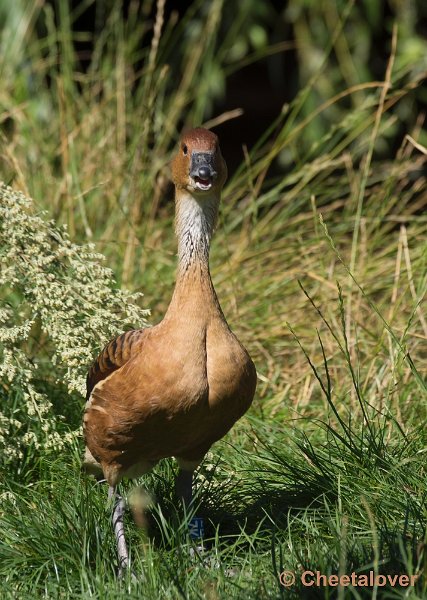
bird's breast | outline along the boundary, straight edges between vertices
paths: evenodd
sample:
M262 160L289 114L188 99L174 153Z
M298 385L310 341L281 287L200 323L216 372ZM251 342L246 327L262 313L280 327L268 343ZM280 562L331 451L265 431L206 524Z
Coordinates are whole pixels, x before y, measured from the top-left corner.
M175 333L172 328L165 330L153 328L137 355L102 383L96 385L86 408L85 425L85 435L90 450L97 459L110 460L112 456L126 468L140 457L154 461L167 456L185 456L193 449L209 447L213 442L221 438L246 411L252 402L256 383L255 367L246 351L224 323L214 324L205 328L199 328L189 336Z
M256 384L256 374L254 365L247 352L228 327L218 324L207 330L206 345L206 355L207 359L206 366L209 394L209 407L211 411L219 411L224 419L228 416L237 419L246 411L252 401Z

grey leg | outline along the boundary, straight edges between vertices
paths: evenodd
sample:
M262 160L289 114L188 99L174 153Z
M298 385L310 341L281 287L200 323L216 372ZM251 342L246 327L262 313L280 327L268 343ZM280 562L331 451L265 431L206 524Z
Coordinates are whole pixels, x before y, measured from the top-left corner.
M117 550L119 562L119 578L123 575L124 571L129 567L129 559L125 536L123 519L124 515L125 507L123 499L116 491L116 487L111 486L109 487L108 498L113 499L115 503L113 512L112 521L115 536L117 545Z
M186 509L189 510L192 500L192 483L193 475L194 471L179 469L178 475L176 479L176 493L182 500Z
M191 507L192 500L193 496L192 491L192 483L194 470L185 470L180 468L176 481L176 494L182 499L186 512L188 513ZM195 545L195 546L190 549L190 555L193 556L195 552L199 554L203 552L204 548L203 547L204 526L202 518L194 516L189 522L189 534Z

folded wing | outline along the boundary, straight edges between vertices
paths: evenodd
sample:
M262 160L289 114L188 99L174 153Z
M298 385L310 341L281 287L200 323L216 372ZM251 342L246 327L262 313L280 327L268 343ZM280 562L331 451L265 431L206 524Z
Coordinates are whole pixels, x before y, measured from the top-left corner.
M86 383L87 391L86 400L88 400L96 384L106 378L115 371L127 363L135 354L140 348L146 329L129 330L108 343L95 360L88 373Z

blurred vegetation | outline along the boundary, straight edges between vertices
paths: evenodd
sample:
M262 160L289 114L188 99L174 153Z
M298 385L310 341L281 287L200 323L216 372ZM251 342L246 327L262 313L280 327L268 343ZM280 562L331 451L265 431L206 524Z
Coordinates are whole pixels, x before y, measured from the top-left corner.
M2 465L0 569L5 582L5 597L117 598L126 592L130 597L239 598L335 597L330 590L284 590L277 581L280 570L306 566L332 573L370 570L420 574L415 590L338 590L338 598L425 597L426 491L426 378L427 202L426 181L427 137L425 132L427 51L425 32L426 4L420 1L311 2L195 1L185 10L163 1L52 3L19 1L12 4L0 0L0 177L33 199L25 210L32 216L44 209L57 223L65 225L73 242L94 242L123 287L144 292L143 306L152 308L152 323L161 320L172 293L176 246L172 231L173 209L168 164L183 126L204 124L217 130L225 147L239 118L256 130L257 122L240 115L239 107L251 115L247 87L236 105L228 104L231 89L242 77L266 68L268 88L253 81L260 104L278 107L256 143L239 148L240 166L231 172L223 198L220 222L212 247L212 274L227 320L253 356L260 379L252 412L209 455L199 474L199 499L208 524L210 562L190 563L184 522L173 506L173 461L167 461L146 479L160 504L152 511L150 536L130 524L134 563L144 582L115 582L114 548L105 507L105 490L79 476L81 445L70 438L62 454L28 445L24 464ZM82 400L61 393L50 363L54 350L34 331L30 343L21 345L38 369L41 390L50 396L52 414L65 414L70 432L80 424ZM7 382L2 382L2 411L11 419L21 402ZM8 301L9 287L0 288L0 303ZM90 12L94 27L83 25Z

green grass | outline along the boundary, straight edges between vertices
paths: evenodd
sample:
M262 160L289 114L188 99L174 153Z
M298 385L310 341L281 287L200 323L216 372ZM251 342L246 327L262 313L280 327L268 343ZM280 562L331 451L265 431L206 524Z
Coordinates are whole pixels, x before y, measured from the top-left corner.
M391 440L386 439L390 419L371 419L369 428L352 430L319 423L283 428L278 424L250 418L251 432L240 429L239 450L222 441L216 449L216 467L204 464L198 478L198 513L205 516L208 549L203 562L189 558L184 520L173 501L173 465L167 462L146 479L144 484L158 501L148 519L147 528L137 529L130 518L127 522L133 567L139 581L117 581L115 575L116 561L113 537L110 530L105 487L79 475L80 448L71 449L68 456L38 462L18 483L8 482L11 498L2 502L2 541L0 547L3 580L9 597L116 597L126 590L135 597L181 597L280 598L282 593L277 576L284 569L297 572L316 569L326 574L375 571L383 573L419 573L423 566L423 553L420 543L425 532L425 431L419 429L406 436L395 423ZM306 597L298 586L282 597ZM371 597L371 591L360 591L348 597ZM412 598L423 597L421 583L417 595L413 589Z
M211 261L214 282L227 320L254 358L259 376L257 395L249 413L209 454L197 475L197 512L205 517L207 554L202 561L190 557L185 518L173 494L174 462L167 460L142 480L123 485L132 506L132 490L143 485L155 500L139 528L129 513L126 523L136 581L116 579L116 558L105 487L80 474L82 440L70 441L61 452L28 444L20 461L2 460L0 492L0 598L254 598L425 598L426 594L427 446L426 323L427 255L426 136L422 129L424 116L411 113L427 67L424 51L407 60L409 33L403 28L397 32L383 80L371 82L358 52L345 20L357 23L357 8L350 3L325 45L320 66L255 146L242 153L242 165L227 181ZM168 180L168 163L181 127L221 117L212 113L212 98L220 96L225 76L243 63L234 42L262 16L243 7L235 10L235 30L225 36L229 8L218 1L195 4L181 23L163 22L162 3L158 1L157 34L155 24L131 12L126 24L116 4L108 9L105 26L96 37L92 64L82 74L71 44L70 22L78 15L59 1L60 20L56 25L49 7L19 5L8 13L22 24L14 37L2 37L1 148L0 178L33 198L34 213L44 209L59 223L66 224L74 241L93 241L122 286L145 294L141 304L152 309L152 323L161 319L172 294L175 265L172 193ZM52 415L65 415L59 431L73 431L80 425L83 399L75 393L68 394L52 368L53 342L34 329L32 340L19 347L38 368L36 389L50 395ZM416 588L303 588L300 583L286 590L278 580L282 570L351 573L418 574ZM24 395L6 381L1 383L2 413L0 427L25 405ZM337 20L327 12L309 15L326 27ZM274 50L267 46L253 50L251 61ZM309 72L311 49L307 44L301 57ZM0 303L9 306L8 290L0 289ZM153 44L142 49L140 38L148 35ZM308 25L301 16L300 36ZM18 443L11 433L7 439L10 446Z

